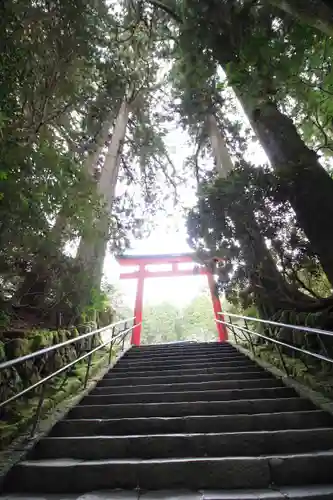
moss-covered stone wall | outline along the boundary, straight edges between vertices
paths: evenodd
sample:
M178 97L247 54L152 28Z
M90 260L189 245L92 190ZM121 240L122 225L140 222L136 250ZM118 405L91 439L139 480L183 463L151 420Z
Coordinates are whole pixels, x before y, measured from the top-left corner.
M4 370L0 371L0 400L4 401L78 358L91 349L92 336L46 354ZM87 328L77 329L52 331L48 330L37 330L26 333L13 333L3 334L0 343L0 362L10 360L65 341L74 338L87 331ZM23 429L29 424L35 413L38 404L41 386L7 405L0 412L0 449L6 445ZM43 412L47 411L56 406L61 401L81 388L86 374L87 361L86 358L47 383L45 394L45 401L43 405ZM96 371L96 367L102 362L107 360L107 351L103 348L93 356L91 375ZM99 336L93 340L95 347L101 340Z
M306 355L302 355L294 356L292 351L287 352L283 352L283 364L279 354L275 346L269 342L254 346L254 356L274 366L284 373L286 367L289 376L293 379L329 398L333 398L333 368L331 364ZM251 352L250 345L244 340L240 345Z

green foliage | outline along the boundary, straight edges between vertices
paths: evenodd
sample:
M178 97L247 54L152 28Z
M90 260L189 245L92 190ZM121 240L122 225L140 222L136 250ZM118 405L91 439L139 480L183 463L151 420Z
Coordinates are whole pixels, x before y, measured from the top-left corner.
M270 170L252 167L243 161L238 164L228 178L214 180L214 172L208 175L206 180L201 186L200 197L197 206L189 213L188 228L191 245L199 252L208 252L212 255L220 255L224 257L224 263L217 271L219 275L219 286L225 290L228 300L250 314L271 318L290 323L306 324L308 316L313 318L318 326L327 327L332 323L332 307L331 298L324 298L328 293L317 283L324 283L320 266L313 256L306 240L293 219L293 214L286 203L281 204L283 191L276 189L276 180ZM285 319L285 315L294 314L293 318Z
M71 256L80 236L91 242L90 265L101 270L108 242L112 251L122 252L128 247L130 237L139 238L151 225L151 219L186 180L192 183L193 173L208 186L200 194L199 209L192 211L189 231L196 250L224 254L228 263L220 273L220 283L227 283L229 299L246 307L263 298L260 287L267 291L270 314L283 306L301 302L307 305L330 296L331 292L317 257L327 272L315 240L308 242L301 228L306 228L304 207L310 199L302 191L311 189L322 203L317 206L319 222L330 210L329 189L318 194L325 182L297 183L307 174L309 157L317 164L314 156L303 158L290 136L292 123L285 120L282 129L276 123L260 135L269 154L280 161L272 161L276 174L267 166L256 170L244 162L253 133L248 131L227 85L233 86L254 125L255 111L274 108L280 118L290 117L307 145L320 153L328 165L332 143L332 39L312 26L308 14L300 23L298 13L286 14L269 3L197 0L154 2L107 2L103 0L40 2L34 4L9 0L0 8L3 45L0 61L0 281L4 328L29 307L34 317L31 322L54 325L59 314L68 325L89 318L97 311L106 314L105 296L100 291L100 272L85 272ZM212 186L205 167L199 168L199 156L212 157L206 122L209 115L215 116L231 152L239 167L231 182ZM130 106L128 125L117 152L119 175L103 191L114 190L117 179L120 194L112 200L105 215L105 200L100 198L99 180L112 139L113 125L124 98ZM175 113L195 144L197 152L189 158L184 171L172 164L164 141ZM256 249L247 247L256 229ZM322 235L326 229L324 222L316 232Z
M196 340L199 341L210 341L216 339L217 334L211 298L207 293L203 292L182 308L180 308L169 302L164 302L154 305L145 305L143 312L142 344L153 344L166 342Z
M107 235L113 251L121 252L129 246L129 236L139 237L149 225L148 212L154 212L167 196L165 181L174 189L177 180L172 178L174 171L163 142L166 132L154 108L157 101L149 97L159 90L157 74L159 66L161 23L155 23L151 12L142 23L138 17L136 8L124 2L116 10L113 4L102 0L82 2L60 0L53 4L42 1L37 4L9 1L2 6L0 23L3 28L3 49L0 59L0 263L1 297L6 303L4 314L15 319L30 309L32 324L43 322L53 326L60 314L69 323L91 315L94 308L104 310L103 297L98 290L100 283L94 283L93 276L84 276L71 255L81 235L95 242L100 239L98 222L104 210L104 202L97 193L98 179L112 135L113 123L125 95L131 99L131 125L118 153L121 166L119 179L124 195L115 198L109 218L109 231Z

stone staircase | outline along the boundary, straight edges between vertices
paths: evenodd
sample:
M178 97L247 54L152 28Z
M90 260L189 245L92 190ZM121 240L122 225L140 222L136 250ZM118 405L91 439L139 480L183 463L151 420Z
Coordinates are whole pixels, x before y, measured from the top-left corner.
M207 343L183 343L132 348L98 384L95 389L70 411L65 419L56 424L49 436L41 439L24 460L15 466L8 475L4 484L6 492L22 492L23 496L6 493L3 498L37 498L49 498L47 494L57 494L56 499L82 498L103 499L136 498L143 496L147 499L178 498L215 500L248 499L318 498L333 499L333 418L275 378L229 344ZM148 490L170 490L163 493L144 493ZM173 491L186 489L193 493L188 494ZM116 489L126 490L126 492L109 492Z

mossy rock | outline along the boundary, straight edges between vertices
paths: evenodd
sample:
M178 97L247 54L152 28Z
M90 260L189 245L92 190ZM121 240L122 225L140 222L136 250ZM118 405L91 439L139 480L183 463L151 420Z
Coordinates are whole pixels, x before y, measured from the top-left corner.
M0 342L0 362L2 362L6 361L7 357L6 358L5 342L1 341Z
M68 332L65 330L57 330L59 331L54 333L57 333L58 342L55 343L61 343L66 341L69 340Z
M77 328L71 328L69 332L70 333L70 337L73 338L77 338L80 334Z
M30 344L31 352L34 352L50 346L51 344L52 346L53 338L53 332L51 331L52 332L45 330L38 330L34 332L32 332L29 336L29 340Z
M27 338L13 338L5 344L6 356L7 359L12 359L20 357L26 355L30 353L30 346L29 339Z
M8 399L22 390L24 385L19 373L14 366L10 368L5 369L0 372L0 401L4 401Z
M61 342L59 332L57 331L53 331L55 332L51 332L51 345L55 345Z
M22 398L6 408L3 420L0 426L0 448L5 448L8 444L31 424L31 419L35 414L39 398L37 394L29 394L26 398ZM41 414L44 416L55 408L60 403L66 399L77 395L83 388L82 384L85 377L86 369L86 361L75 366L75 370L62 374L55 378L47 385L45 393L45 398ZM103 349L94 355L90 373L90 379L103 364L106 365L108 358L108 352ZM59 364L64 360L60 355ZM113 348L113 356L117 350Z
M51 371L56 371L63 367L65 365L65 361L60 351L55 351L53 357L53 370Z

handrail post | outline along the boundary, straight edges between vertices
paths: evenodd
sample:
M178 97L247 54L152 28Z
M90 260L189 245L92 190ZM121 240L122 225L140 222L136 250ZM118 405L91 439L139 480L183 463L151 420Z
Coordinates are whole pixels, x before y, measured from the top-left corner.
M277 350L282 364L283 368L286 373L287 376L289 376L289 371L286 364L284 359L283 356L281 348L278 344L273 344L276 345Z
M34 435L40 419L43 403L44 401L46 388L47 384L46 383L41 386L41 389L37 408L36 409L35 416L33 420L32 428L30 433L30 437L33 437Z
M111 334L111 338L109 350L108 364L110 365L111 363L112 354L113 342L113 338L115 330L115 325L113 328L112 326Z
M92 360L93 353L90 353L89 357L88 355L88 360L86 372L84 382L84 388L86 388L88 383L90 368L91 368ZM95 345L95 336L93 337L91 337L90 348L91 352L94 349Z
M250 343L252 354L255 355L255 352L253 343L252 339L251 334L247 334L246 337L248 338L248 342ZM248 326L247 319L244 318L244 320L245 326L248 331L250 331Z
M229 321L232 326L230 327L235 339L236 344L238 344L238 335L235 331L234 324L233 326L232 318L227 314L229 313L225 313L225 316L226 314L229 318Z
M127 329L127 322L125 322L124 327L124 334L122 340L122 352L124 351L125 339L126 336L125 333Z

